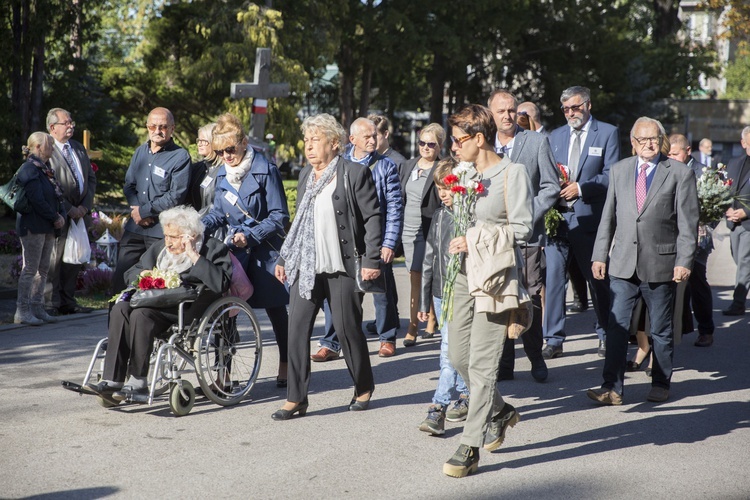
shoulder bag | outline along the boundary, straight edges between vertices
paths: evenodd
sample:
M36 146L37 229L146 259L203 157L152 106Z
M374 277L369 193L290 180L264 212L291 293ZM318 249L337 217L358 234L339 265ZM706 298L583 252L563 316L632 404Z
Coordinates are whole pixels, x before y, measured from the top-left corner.
M352 242L354 250L355 276L356 286L360 292L365 293L381 294L386 292L385 282L385 278L382 271L378 277L372 280L366 280L362 279L361 271L362 267L361 257L357 249L357 242L355 237L354 226L355 213L349 189L349 184L348 171L344 165L344 184L349 222L352 235Z
M0 197L6 205L17 212L24 214L31 213L31 207L26 196L25 189L18 181L18 170L13 176L9 182L4 185L0 186Z

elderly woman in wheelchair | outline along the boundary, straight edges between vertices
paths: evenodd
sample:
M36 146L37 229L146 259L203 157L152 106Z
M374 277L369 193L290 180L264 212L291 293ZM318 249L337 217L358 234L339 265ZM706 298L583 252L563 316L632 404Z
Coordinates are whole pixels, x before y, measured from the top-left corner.
M108 340L101 379L98 383L89 383L88 387L104 400L115 404L122 401L147 402L149 397L148 373L155 337L164 334L175 322L189 325L200 319L205 310L228 290L232 276L232 263L227 246L220 241L212 238L204 239L204 226L197 212L192 207L182 206L163 211L159 216L164 232L164 239L151 246L141 258L139 262L125 273L126 282L136 282L143 271L158 270L161 276L170 272L177 273L183 285L201 287L201 292L192 304L184 305L183 318L179 318L177 306L164 308L144 307L133 308L129 301L118 301L110 311Z

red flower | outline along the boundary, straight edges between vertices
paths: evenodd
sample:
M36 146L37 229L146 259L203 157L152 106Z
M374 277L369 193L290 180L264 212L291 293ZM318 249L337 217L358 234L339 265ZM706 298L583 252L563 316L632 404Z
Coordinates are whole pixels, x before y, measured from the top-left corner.
M465 187L460 185L456 185L451 187L451 192L454 194L460 194L464 195L468 192L467 191Z
M151 276L147 276L141 278L138 283L138 287L142 290L145 290L154 288L154 280Z
M91 167L94 173L98 172L99 168L94 162L91 162Z
M443 180L446 186L450 186L458 182L459 182L459 177L453 174L448 174L450 175L445 176Z
M485 192L485 188L483 184L480 182L481 183L477 183L477 185L475 189L475 192L478 194L484 193Z
M165 281L162 277L158 277L153 280L153 287L159 289L164 289L166 286Z
M732 178L728 179L725 183L726 186L731 186L733 182Z

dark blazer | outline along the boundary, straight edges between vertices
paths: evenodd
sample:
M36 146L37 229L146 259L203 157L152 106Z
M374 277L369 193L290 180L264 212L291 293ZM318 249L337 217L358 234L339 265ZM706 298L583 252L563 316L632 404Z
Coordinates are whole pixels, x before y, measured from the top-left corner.
M703 164L701 161L702 159L702 154L698 149L697 151L693 151L691 154L692 158L697 162ZM718 159L716 155L711 155L711 162L710 167L715 169L718 165Z
M205 240L199 252L201 257L190 269L180 274L183 281L192 285L203 285L216 294L222 294L228 290L231 282L232 272L232 265L228 248L224 243L212 238ZM125 283L134 283L141 271L154 269L159 254L164 248L164 240L159 240L152 245L143 255L138 263L125 272Z
M420 303L419 312L428 312L433 302L433 297L442 298L444 279L451 256L448 252L449 243L453 238L454 226L453 217L450 209L442 204L434 213L432 225L429 235L426 239L425 254L422 270Z
M248 301L249 306L257 308L270 308L289 304L289 295L286 287L275 278L275 267L285 235L285 228L289 220L289 213L281 176L279 170L269 162L259 150L253 150L254 154L250 169L240 185L239 193L226 179L226 169L224 165L219 168L215 181L216 186L213 207L203 219L206 229L206 234L213 234L215 230L224 226L228 227L228 238L238 232L244 234L248 242L246 247L239 248L228 242L229 247L243 266L256 290L263 291L252 296ZM232 203L234 195L238 198Z
M441 204L434 181L434 172L437 167L439 160L435 160L429 172L422 193L421 205L422 231L425 238L427 237L431 226L431 220L434 213ZM420 156L409 160L405 163L400 175L401 181L404 209L406 209L407 202L406 193L406 186L412 172L420 158Z
M694 172L684 164L661 155L657 162L657 166L641 212L637 211L635 186L637 156L625 159L612 166L608 193L592 256L592 261L606 262L609 255L609 275L627 280L635 275L643 282L655 283L672 281L676 265L692 270L697 243L697 232L699 209Z
M362 258L362 268L379 269L380 265L381 230L381 215L375 186L371 171L368 167L339 157L336 169L336 177L337 183L332 197L333 205L336 214L335 223L337 227L338 238L344 265L347 273L350 277L355 278L354 250L356 245L357 251ZM297 207L303 198L306 190L307 179L314 169L306 168L301 171L298 183ZM344 187L345 172L348 172L349 190L354 212L352 213L347 206L345 186ZM278 265L284 266L284 259L279 256ZM352 241L352 226L356 241Z
M96 176L94 172L87 152L83 145L73 140L68 140L72 151L81 165L83 182L83 189L82 193L76 188L76 180L60 150L55 146L53 149L53 154L50 160L50 164L62 189L63 197L63 203L66 214L73 207L83 206L91 213L97 183Z
M597 229L606 197L609 180L609 168L619 160L620 149L618 129L612 125L597 120L591 116L591 125L581 152L575 181L579 183L582 195L573 206L574 218L565 213L565 218L571 229L579 225L587 232L595 233ZM556 129L550 133L549 139L555 161L564 165L568 165L568 153L570 141L570 127L566 125ZM591 154L598 149L600 154Z
M750 217L750 209L744 205L750 205L750 156L744 155L730 160L727 165L727 177L733 180L732 189L733 194L741 199L733 202L732 208L743 208ZM744 219L741 223L742 227L746 230L750 230L750 219ZM733 222L727 221L728 227L732 230L738 225Z
M560 189L558 170L548 140L544 135L531 131L525 130L517 126L512 149L510 155L511 162L524 164L530 177L534 195L533 203L534 219L534 231L532 237L528 243L534 245L539 245L545 232L544 221L544 216L549 209L554 206L559 197Z
M33 210L28 214L18 213L16 219L16 230L19 236L25 236L29 233L40 234L55 233L54 223L59 214L65 218L65 211L55 192L55 188L41 168L37 167L31 160L27 160L21 167L18 172L17 182L24 187L26 195Z

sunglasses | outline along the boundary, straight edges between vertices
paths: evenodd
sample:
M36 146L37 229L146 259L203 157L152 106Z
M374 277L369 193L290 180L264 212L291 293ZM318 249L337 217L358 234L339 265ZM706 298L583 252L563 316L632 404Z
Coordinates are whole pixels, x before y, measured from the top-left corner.
M147 124L146 126L149 131L152 132L159 130L160 131L167 131L173 126L169 125L159 125Z
M451 136L451 141L452 139L453 143L457 144L460 149L464 143L474 137L477 134L468 134L459 138L458 138L454 136Z
M226 154L230 155L234 155L237 153L239 144L232 146L223 149L215 150L214 151L217 156L223 156Z
M576 112L580 111L585 104L589 102L588 100L585 101L577 105L569 106L561 106L561 110L562 110L564 114L566 114L570 112Z
M210 141L204 139L198 138L196 138L196 144L200 146L204 146L210 144Z
M420 147L424 147L426 146L431 149L435 149L437 145L437 143L435 142L425 142L421 140L418 140L418 144Z

